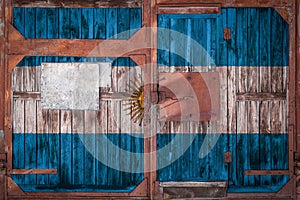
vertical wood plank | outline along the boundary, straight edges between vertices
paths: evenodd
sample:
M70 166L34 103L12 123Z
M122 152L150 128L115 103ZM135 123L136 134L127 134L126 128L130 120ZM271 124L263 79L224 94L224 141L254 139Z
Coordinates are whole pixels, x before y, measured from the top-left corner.
M72 133L71 127L72 122L72 118L71 111L69 110L63 110L61 111L60 112L60 130L61 150L61 157L60 161L61 169L60 180L62 184L71 184L72 180Z
M76 8L72 8L71 10L70 8L69 15L70 19L69 22L70 24L68 28L70 29L70 35L69 35L71 39L74 38L82 38L82 23L81 19L82 13L82 9Z
M50 38L59 38L59 28L57 28L59 25L59 8L47 8L47 17L48 15L47 22L47 37Z
M107 139L107 134L108 126L107 128L108 123L107 114L107 105L108 105L107 101L100 101L100 109L97 113L96 120L96 132L102 134L97 134L96 137L96 147L95 145L96 150L96 154L97 154L99 158L106 159L108 156L107 145L101 145L101 140ZM96 163L96 184L99 185L107 185L107 175L108 170L106 166L99 161L97 162Z
M283 64L283 50L282 52L283 46L283 36L282 38L283 30L283 24L282 26L283 21L280 15L274 10L273 10L271 14L272 19L271 22L271 66L273 66L271 70L271 76L272 92L282 92L283 84L282 78L283 74L282 68L280 66L284 65Z
M259 80L259 69L256 65L260 62L259 47L259 12L257 8L248 9L248 28L247 32L248 36L247 40L248 52L248 60L247 62L249 67L247 67L247 92L259 92L258 88L260 84ZM259 169L259 125L259 102L249 101L247 103L248 111L247 134L248 152L250 152L249 161L249 169ZM247 185L259 185L260 181L260 176L249 176Z
M227 97L227 129L229 145L229 150L232 154L232 163L229 164L229 184L234 185L238 185L237 163L237 134L236 123L237 119L236 112L236 104L234 100L236 91L236 68L232 67L237 65L236 58L236 39L232 39L227 42L228 48L227 63L228 67L227 72L227 88L228 92ZM236 38L236 9L232 8L227 8L227 26L231 29L231 38Z
M129 16L130 18L129 11L131 11L127 8L118 8L117 13L117 17L118 23L117 27L118 39L128 39L129 37L130 31L129 33L130 21Z
M61 168L60 159L61 155L60 153L61 149L60 147L62 146L60 140L61 140L59 132L60 132L60 114L59 110L49 110L49 114L47 124L48 124L49 138L49 168L54 168L58 170L58 174L54 175L49 175L49 184L51 185L55 185L59 183L60 181Z
M73 166L72 173L72 184L84 184L84 174L85 164L84 159L85 161L85 155L84 151L85 151L82 140L84 131L84 111L74 110L72 112L72 149L73 153L72 160L72 168Z
M47 10L42 8L35 8L36 12L35 20L36 22L35 27L36 31L35 38L47 38L48 27L47 26L48 15L47 14Z
M181 172L180 177L181 180L186 180L190 179L189 174L189 167L191 163L190 164L191 156L192 155L186 154L186 151L181 158L181 162L179 164L181 168ZM190 122L182 122L180 128L180 133L190 133ZM191 137L190 134L183 134L182 136L184 137L184 141L191 141ZM180 149L181 153L183 150L184 144L181 144ZM191 146L188 146L190 147L186 150L188 151Z
M180 152L182 144L180 142L176 143L174 143L174 138L177 137L182 137L180 134L180 132L182 128L182 126L181 122L175 122L171 121L170 126L170 132L172 135L173 136L171 142L170 140L171 145L172 143L170 152L171 156L170 155L171 160L175 160L176 156L178 154L178 150ZM181 180L182 170L181 162L179 162L180 160L179 158L178 160L171 164L170 167L170 174L173 180Z
M12 160L13 168L25 168L25 117L25 104L24 100L14 100L13 109L13 162ZM25 177L21 175L15 175L14 178L15 179L17 183L23 184L24 183L24 179Z
M49 144L47 120L48 120L48 111L46 110L42 110L40 101L36 101L37 117L37 167L40 169L45 169L49 168L49 164L48 160L49 156ZM48 175L37 175L37 184L48 184Z
M37 162L36 158L37 154L36 150L36 144L37 140L36 135L36 101L34 100L26 100L25 103L25 168L36 168L37 166ZM36 184L36 175L27 175L25 178L25 184Z
M25 24L24 22L25 26L24 37L27 38L35 38L36 28L35 30L36 19L35 21L36 17L36 11L35 13L36 9L34 8L24 8L26 9L25 12L24 19L25 17Z
M115 8L108 8L106 14L106 23L107 21L106 28L106 38L109 39L116 39L117 37L117 9Z
M98 8L94 8L93 11L93 30L93 38L96 39L105 39L106 37L106 13L104 9Z
M247 146L249 154L246 156L249 157L249 165L250 169L259 169L260 166L259 161L260 163L259 142L259 106L260 102L256 101L249 101L248 103L247 101L248 112L247 133L248 134L247 141ZM260 177L258 176L252 176L248 177L248 185L252 186L256 186L260 184Z
M271 123L272 139L271 143L272 147L272 169L282 169L283 167L283 161L286 160L282 158L282 154L283 156L285 152L287 152L288 147L286 143L282 140L281 126L280 111L280 101L272 101L271 104ZM272 185L275 185L283 181L283 177L281 176L272 176Z
M94 29L93 25L94 23L93 10L96 10L94 9L88 8L84 8L82 9L81 10L81 38L84 39L92 39L93 37ZM97 18L100 18L100 16L97 16Z
M133 81L135 81L135 79L139 80L137 81L143 84L144 80L143 77L143 73L144 73L140 67L141 66L137 66L135 67L131 66L130 70L129 79ZM131 119L130 121L131 133L143 134L143 125L139 126L139 124L138 123L134 123ZM132 94L134 91L134 89L130 88L129 92ZM131 88L133 85L133 84L131 81L130 84ZM129 114L128 117L130 117Z
M170 19L161 15L159 15L158 18L158 27L159 25L158 34L158 56L157 60L160 70L162 66L170 66L170 38L169 31L165 31L165 29L169 30L170 28Z
M259 92L271 92L271 49L271 44L270 40L271 36L271 9L263 9L260 13L260 56L260 82L259 86L260 88ZM266 101L262 101L260 104L260 120L259 124L260 128L260 144L259 142L260 148L260 169L271 169L271 156L272 152L271 148L271 135L268 133L271 131L270 120L270 102ZM271 185L271 176L261 176L260 179L261 185Z
M142 9L138 8L131 8L130 10L129 8L130 27L130 36L131 36L136 32L138 28L141 28L142 24Z
M132 120L130 120L130 116L128 115L128 111L124 111L127 106L123 106L126 101L121 101L119 102L120 108L120 136L119 140L120 146L120 152L125 149L129 149L130 152L131 142L130 144L131 140L127 140L131 138L129 137L132 136L131 127ZM129 92L130 88L129 89L130 79L129 64L129 60L123 60L122 62L118 62L117 76L118 82L118 92ZM123 166L127 169L130 169L131 159L130 157L125 159L120 157L119 166ZM129 177L127 177L125 173L120 173L121 177L119 177L120 185L128 183L127 182ZM125 35L120 38L122 38L129 37ZM128 29L125 27L121 28L124 29ZM136 81L133 78L132 81Z
M244 170L246 170L249 164L248 161L248 157L244 155L248 155L247 148L247 125L248 117L247 106L246 102L238 102L237 105L237 151L237 177L238 185L241 186L247 185L248 181L248 177L244 176Z
M84 184L88 185L92 185L95 184L95 158L93 154L94 154L95 150L95 120L96 118L95 111L85 111L84 118L84 144L86 148L85 149L85 162L84 173L85 179Z
M13 76L12 81L13 81L12 86L12 91L22 91L23 89L23 73L24 67L16 67L13 72Z
M263 169L271 169L272 145L271 142L271 137L270 114L270 102L266 101L262 101L260 105L260 156L260 168ZM262 176L261 179L261 185L270 185L271 183L271 176Z
M59 8L58 12L59 12L59 24L58 30L59 28L58 34L59 32L59 38L70 38L70 10L72 9L66 8Z

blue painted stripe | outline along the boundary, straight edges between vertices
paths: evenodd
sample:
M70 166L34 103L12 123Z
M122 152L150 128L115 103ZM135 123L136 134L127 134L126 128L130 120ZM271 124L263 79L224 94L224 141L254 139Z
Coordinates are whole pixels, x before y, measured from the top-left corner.
M273 8L223 8L222 13L213 17L199 14L189 15L182 14L180 15L165 15L163 14L158 16L158 27L172 30L186 35L191 41L200 45L206 50L206 54L212 58L217 66L289 66L289 37L288 39L289 26L279 14ZM162 30L158 38L158 64L164 66L185 66L189 65L196 66L207 66L210 64L207 60L204 55L199 54L199 51L191 49L192 45L184 41L178 41L176 34L170 35L164 34ZM223 34L223 28L230 28L231 36L231 40L225 40ZM184 49L190 49L191 55L187 56L180 53ZM191 32L186 32L189 27L191 23Z
M106 166L95 158L85 147L81 137L86 142L103 140L105 137L122 149L130 152L141 153L141 163L143 163L144 141L139 135L119 134L111 134L107 135L103 134L55 134L51 134L13 133L13 167L17 169L25 169L32 168L31 163L24 163L24 158L33 152L28 149L24 149L24 138L28 138L25 145L29 145L38 152L48 149L43 158L37 157L33 164L40 163L38 167L42 169L53 168L57 169L58 173L54 175L49 175L49 180L38 178L39 182L33 181L23 181L37 175L12 175L14 181L22 187L26 192L33 191L83 191L104 191L108 192L110 191L119 192L130 191L136 186L143 181L144 177L143 173L129 173L116 170ZM31 138L36 138L37 141L42 141L47 135L49 142L45 142L41 145L36 145L36 142ZM99 172L104 169L108 172L102 176L95 176ZM73 145L71 149L67 141L71 141ZM144 164L138 165L131 163L136 167L142 167ZM102 147L98 146L99 150L107 147ZM108 157L113 155L104 155ZM39 176L48 176L46 175L38 175ZM84 165L77 165L81 163ZM70 172L77 172L77 174Z
M259 176L261 178L256 178L257 176L244 176L244 170L273 170L277 169L288 170L288 134L221 134L220 137L210 153L205 157L201 159L198 157L199 151L206 135L207 134L197 134L190 146L181 157L170 165L162 169L159 169L157 173L157 179L160 181L207 181L222 180L229 181L229 188L234 188L230 191L244 191L253 192L261 190L265 187L276 188L285 185L289 178L288 176L271 176L272 182L265 182L265 179L259 179L268 176ZM162 162L170 162L172 157L179 151L182 144L175 144L170 147L167 147L167 144L171 143L176 135L174 134L157 134L157 144L158 152L161 148L169 148L169 155L158 157L157 164L159 167ZM269 152L264 150L265 143L253 144L258 142L256 141L268 141L272 144L280 144L282 148L272 151L272 157L268 161L268 165L260 165L260 162L267 162L265 158L269 156ZM232 152L232 163L224 163L224 153L228 151ZM182 137L191 137L191 135L187 134ZM214 137L215 133L210 137Z
M118 193L128 193L133 191L136 187L136 186L127 187L123 187L113 186L115 187L109 186L110 187L104 186L94 186L88 185L90 186L84 185L36 185L29 185L31 184L26 185L22 184L18 184L23 191L28 192L106 192L111 193L109 192ZM16 175L13 175L13 179L14 177Z
M141 28L142 22L142 15L141 8L21 8L17 7L13 9L14 17L13 22L18 31L26 38L58 38L91 39L106 39L110 38L127 39L135 33L136 29ZM44 35L39 34L40 29L41 30L52 33ZM124 32L129 32L124 34L116 35Z
M26 56L17 65L17 67L37 66L41 66L42 61L43 62L53 62L57 63L74 62L111 62L113 67L114 66L137 66L136 64L131 58L125 57L114 58L110 57L67 57L49 56Z

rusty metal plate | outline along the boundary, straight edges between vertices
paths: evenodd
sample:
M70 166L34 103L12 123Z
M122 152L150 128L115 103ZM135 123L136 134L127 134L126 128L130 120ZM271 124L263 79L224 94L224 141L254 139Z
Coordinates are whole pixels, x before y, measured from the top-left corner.
M100 72L98 63L42 63L41 74L41 105L43 109L68 109L77 110L98 110L99 106L99 86Z
M220 87L219 76L218 72L205 72L201 73L197 72L184 72L180 73L159 73L159 87L160 121L215 121L219 119L220 107Z

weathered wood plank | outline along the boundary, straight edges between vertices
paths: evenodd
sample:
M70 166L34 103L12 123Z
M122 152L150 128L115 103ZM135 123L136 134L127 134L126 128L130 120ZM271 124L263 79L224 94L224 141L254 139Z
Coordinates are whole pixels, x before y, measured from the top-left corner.
M24 136L25 128L25 111L24 113L25 104L24 100L14 100L13 107L13 134L14 132L13 139L13 159L12 164L14 168L25 168L25 154L24 150L25 146L25 134ZM20 183L24 183L24 176L20 176L16 175L15 178L16 182Z
M24 28L25 29L24 32L24 37L29 38L35 38L36 29L34 28L36 23L35 17L36 15L36 10L33 8L29 8L28 7L27 12L24 13L24 15L25 23L23 24L26 24Z
M71 184L72 180L72 161L71 157L72 153L72 128L71 124L72 122L72 118L71 111L69 110L64 110L60 111L60 122L59 126L60 130L60 138L62 146L61 145L60 156L60 167L61 165L60 182L63 184Z
M259 13L258 9L254 8L250 8L252 9L248 9L248 13L247 19L248 17L247 32L247 55L248 59L247 62L249 67L247 67L247 92L258 92L258 88L260 83L259 74L259 69L258 67L252 67L253 66L257 63L259 63L260 52L259 51L259 35L260 33L258 28L259 26Z
M96 115L95 111L85 111L84 114L84 136L83 134L84 142L85 149L84 164L85 162L84 171L84 184L91 185L95 184L95 163L96 161L94 156L95 148L95 132L96 124L95 126Z
M60 26L60 32L64 32L65 36L60 35L60 39L30 39L10 40L10 45L9 54L23 55L34 56L49 55L54 56L75 56L80 57L84 56L97 57L113 57L128 56L131 54L130 52L140 49L140 53L145 53L146 51L142 49L149 46L148 41L143 39L146 33L146 29L143 28L139 30L128 40L111 40L114 38L112 36L116 37L117 31L113 29L107 35L108 40L104 41L100 39L91 40L87 39L78 39L74 40L70 39L61 39L69 37L69 33L68 29L64 30L62 26ZM15 29L10 25L9 28L12 35L17 34ZM68 15L63 17L63 14L67 15L65 11L60 14L61 20L67 19ZM116 24L109 24L116 28ZM73 51L74 47L77 51ZM133 44L128 46L128 43ZM110 17L109 20L113 20ZM48 48L43 48L46 46ZM108 29L108 25L106 28Z
M51 147L49 150L49 168L58 168L59 171L60 169L60 164L59 166L61 154L60 153L61 142L60 141L60 133L59 135L60 129L60 111L58 110L49 110L49 114L47 124L48 124L49 138L49 147ZM57 184L61 181L59 175L49 175L49 184L52 185Z
M244 175L243 171L247 169L248 167L249 158L244 155L248 155L247 140L247 131L248 114L247 103L245 102L238 102L237 105L237 142L236 146L237 148L237 161L236 159L237 165L237 178L238 184L239 186L243 186L248 184L248 177L244 177Z
M23 89L23 72L24 68L22 67L18 67L14 69L12 77L13 80L12 85L12 91L22 91Z
M173 6L159 6L157 12L159 14L216 14L221 12L221 10L220 6L216 5L216 6L211 5L207 6L204 5L203 7L199 6L194 6L190 5L192 6L179 7Z
M272 135L271 139L272 151L272 159L271 169L285 169L284 166L285 166L284 161L285 160L283 157L284 153L287 152L288 147L286 142L284 142L282 135L283 134L281 129L282 125L280 124L282 124L280 116L281 112L280 105L280 101L273 101L271 104L270 113L271 111L271 131ZM283 181L284 177L279 176L277 177L272 177L271 184L275 185Z
M57 170L55 169L13 169L11 174L56 174L57 172Z
M106 39L106 27L105 14L106 14L104 10L102 9L93 9L94 15L93 34L94 38Z
M44 168L48 168L49 164L48 160L49 154L49 147L48 128L47 122L48 118L48 111L46 110L42 110L41 107L41 103L40 101L36 101L37 117L37 168L43 169ZM38 175L37 178L37 184L47 184L48 182L48 175Z
M37 159L36 144L37 139L36 136L36 122L37 124L36 117L36 101L32 100L27 100L29 101L25 101L25 109L24 107L25 113L25 131L24 129L25 137L25 168L36 168L37 166L37 162L36 157ZM25 184L29 184L36 183L36 175L29 175L25 177Z
M236 118L236 103L234 100L236 97L236 89L237 85L236 84L237 70L232 67L227 67L227 91L228 89L227 98L227 110L228 108L227 117L227 128L229 148L228 151L232 152L232 163L229 164L229 183L233 185L238 185L237 166L236 168L237 158L237 132L236 123L237 119ZM236 9L230 8L227 11L227 15L229 20L227 22L227 26L231 31L231 38L236 38L236 19L237 21L236 13ZM229 66L237 66L236 59L235 61L235 56L236 40L228 40L227 45L228 48L227 53L227 59L226 64Z
M96 128L95 128L97 133L103 133L103 135L96 135L96 144L95 148L96 148L95 152L98 157L104 160L108 157L107 144L102 144L101 146L101 140L105 139L102 137L107 137L108 123L107 114L107 110L108 102L106 101L100 101L99 107L100 109L96 114ZM107 174L108 170L107 166L106 166L100 162L96 162L96 184L99 185L106 185L107 183Z
M259 93L253 92L247 92L243 93L237 93L236 96L236 100L239 101L268 101L281 100L285 100L287 97L286 93L267 93L263 92Z
M231 108L230 112L227 113L228 117L228 128L227 132L230 133L236 133L236 109L235 111L236 105L234 99L236 98L235 96L237 89L236 81L237 76L238 78L237 69L232 67L228 67L227 73L228 79L227 78L228 95L227 100L228 98L228 108ZM235 40L229 40L228 43L228 65L231 66L235 66L239 65L236 62L235 57L235 53L234 49L236 48L236 44ZM229 26L232 31L231 32L232 39L236 37L236 32L235 30L237 25L236 24L236 10L234 9L228 9L228 13L227 14L229 19L232 19L228 21L228 28ZM236 151L232 149L232 152Z
M262 101L260 104L260 117L259 115L260 123L259 121L260 133L260 169L271 169L271 160L272 154L271 137L270 132L271 134L270 113L270 106L271 102L266 101ZM261 179L261 185L270 185L271 183L271 176L262 176Z
M217 3L221 3L222 7L246 7L244 6L251 7L271 7L275 5L282 6L291 6L293 2L292 2L288 0L261 0L255 1L253 0L245 2L246 1L237 0L231 1L233 0L225 0L221 1L217 0L200 0L202 1L196 0L188 0L183 3L181 0L158 0L157 3L159 5L175 5L194 4L198 4Z
M94 0L82 1L78 0L74 1L70 0L53 0L49 1L41 0L14 0L13 3L13 7L47 7L45 8L54 7L75 8L105 8L118 7L133 8L138 7L142 7L142 1L140 0L125 0L127 1L119 0L106 1Z
M84 133L84 111L75 110L73 111L72 112L72 147L73 151L72 162L73 169L72 170L72 184L84 184L84 167L85 169L84 160L84 149L83 147L81 138L83 138L82 134Z
M255 175L255 176L259 175L263 176L268 175L288 175L289 173L289 171L287 170L245 170L244 172L246 176L251 176Z
M137 66L138 67L131 67L129 77L129 79L134 81L136 78L140 83L144 83L144 71L142 71L141 67ZM131 133L143 134L144 132L143 124L139 125L139 123L135 123L131 122ZM133 89L131 88L130 91L130 93L133 93ZM133 85L132 81L131 83L131 86Z
M246 103L248 110L248 118L246 124L247 122L247 146L249 154L246 156L249 161L248 165L248 169L259 169L260 166L259 161L260 163L259 157L260 159L259 145L260 139L259 130L259 103L261 102L253 101L249 101ZM254 176L248 178L248 182L247 186L255 186L260 184L260 177L256 176Z

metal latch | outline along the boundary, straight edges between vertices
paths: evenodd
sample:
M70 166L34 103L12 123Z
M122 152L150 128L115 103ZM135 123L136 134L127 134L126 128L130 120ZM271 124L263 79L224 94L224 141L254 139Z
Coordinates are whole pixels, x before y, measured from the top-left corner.
M6 168L7 158L7 153L0 153L0 174L5 175L7 174Z
M224 28L224 39L226 40L230 40L231 38L230 28Z
M224 155L224 162L227 163L231 163L232 161L232 157L231 152L225 152Z

